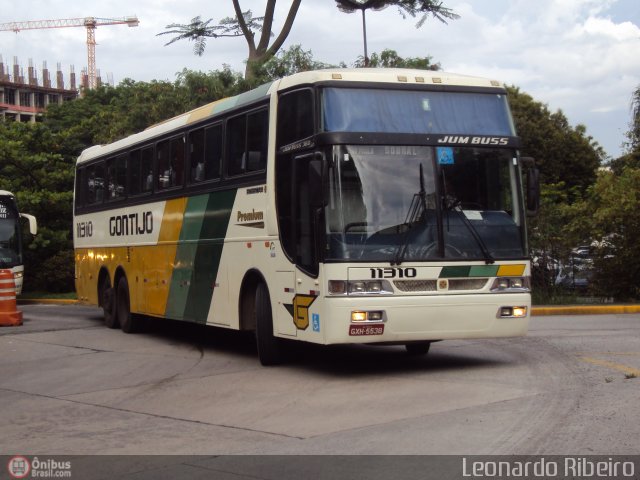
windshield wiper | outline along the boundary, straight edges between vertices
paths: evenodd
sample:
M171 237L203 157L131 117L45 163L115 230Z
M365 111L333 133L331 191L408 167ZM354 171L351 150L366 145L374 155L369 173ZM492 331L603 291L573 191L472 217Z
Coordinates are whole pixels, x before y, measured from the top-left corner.
M456 204L453 208L462 220L463 224L465 225L480 248L484 257L486 264L491 264L495 263L495 259L494 259L485 243L476 229L471 222L464 213L463 209L461 208L460 204Z
M421 216L426 216L427 205L426 202L426 194L423 170L423 166L420 162L419 169L419 176L420 188L419 192L414 195L407 214L405 221L401 226L406 226L402 243L395 252L394 259L391 263L391 265L401 265L404 260L409 241L409 232L413 224L414 224L419 220Z

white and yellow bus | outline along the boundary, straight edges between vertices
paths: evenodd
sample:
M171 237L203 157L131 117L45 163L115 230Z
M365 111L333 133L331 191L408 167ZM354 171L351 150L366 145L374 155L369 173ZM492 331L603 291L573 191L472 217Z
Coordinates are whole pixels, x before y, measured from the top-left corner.
M19 212L14 194L8 191L0 190L0 269L10 269L14 276L16 290L16 294L21 294L23 285L24 270L23 247L23 237L22 218L29 223L29 232L33 235L37 235L37 222L35 217L31 215Z
M405 345L409 352L426 354L432 341L450 339L525 336L530 313L530 277L525 222L527 202L535 203L535 194L524 197L521 160L504 87L495 81L431 71L382 69L339 69L298 73L232 98L219 100L114 143L85 149L77 161L74 220L77 293L81 302L103 307L106 326L132 332L138 328L141 315L187 321L232 329L256 331L259 360L266 365L280 361L284 338L322 344L360 343Z

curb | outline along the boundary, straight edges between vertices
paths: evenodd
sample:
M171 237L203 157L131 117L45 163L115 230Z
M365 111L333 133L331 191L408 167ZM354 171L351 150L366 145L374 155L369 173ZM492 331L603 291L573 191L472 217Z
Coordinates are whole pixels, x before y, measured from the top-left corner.
M536 306L532 307L532 316L565 315L584 315L607 314L621 314L640 313L640 305L573 305L569 306Z
M73 299L22 299L18 298L17 303L19 305L43 304L49 304L53 305L58 304L77 304L79 300Z

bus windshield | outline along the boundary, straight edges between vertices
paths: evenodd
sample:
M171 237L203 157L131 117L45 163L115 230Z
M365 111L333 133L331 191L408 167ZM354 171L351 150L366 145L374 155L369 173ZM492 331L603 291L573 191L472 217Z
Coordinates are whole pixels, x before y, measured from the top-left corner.
M441 259L452 260L486 260L525 258L525 249L522 208L518 193L518 169L514 160L515 152L507 149L453 147L357 145L332 147L332 159L329 177L329 199L326 212L327 247L325 261L363 261L395 263Z
M323 93L323 132L372 132L376 133L441 134L462 133L481 135L511 136L515 135L506 95L498 93L450 92L376 89L338 88L324 88Z
M17 209L14 200L10 197L0 196L0 268L9 268L22 264L22 257L20 237L20 224Z

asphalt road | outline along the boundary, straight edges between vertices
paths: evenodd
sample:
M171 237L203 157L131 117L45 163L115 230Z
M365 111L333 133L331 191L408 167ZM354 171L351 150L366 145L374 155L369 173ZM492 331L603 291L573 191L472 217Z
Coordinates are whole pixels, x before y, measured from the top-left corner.
M514 339L436 342L427 357L408 357L403 348L354 346L323 347L295 344L289 364L265 369L259 365L252 335L165 321L153 323L145 333L130 335L103 327L99 310L75 305L24 305L24 326L0 328L0 454L83 455L87 454L258 455L298 454L321 455L412 455L439 454L606 455L639 454L640 435L640 314L555 316L533 317L529 337Z

